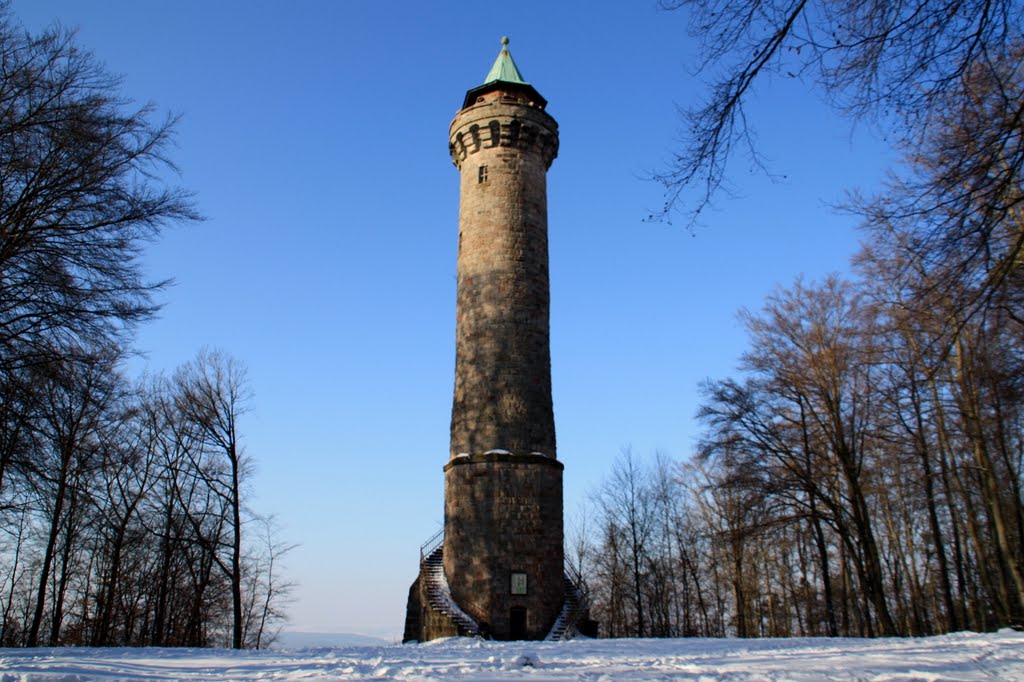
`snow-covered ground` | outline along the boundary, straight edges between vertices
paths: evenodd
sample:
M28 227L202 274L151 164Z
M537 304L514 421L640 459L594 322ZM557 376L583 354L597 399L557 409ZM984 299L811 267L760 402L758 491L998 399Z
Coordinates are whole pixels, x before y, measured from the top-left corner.
M562 643L494 642L460 639L441 640L421 645L399 645L281 651L239 652L219 650L133 649L0 649L0 682L60 682L161 680L206 681L429 680L531 680L535 682L578 680L591 682L619 680L722 680L737 681L886 680L934 682L949 680L1024 680L1024 634L1009 631L987 634L961 633L930 638L900 639L649 640L579 640Z

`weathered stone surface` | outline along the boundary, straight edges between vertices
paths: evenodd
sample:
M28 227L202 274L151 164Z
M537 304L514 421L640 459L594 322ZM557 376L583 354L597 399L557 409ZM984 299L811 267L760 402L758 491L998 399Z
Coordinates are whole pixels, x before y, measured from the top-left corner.
M482 626L485 622L495 639L506 639L515 636L527 639L540 639L547 635L561 607L564 593L563 572L563 526L562 463L542 455L474 455L453 459L445 468L445 529L444 568L453 596L459 605ZM514 633L510 618L514 607L526 608L525 632ZM527 589L525 595L512 595L511 582L514 572L526 573Z
M550 376L548 252L547 229L546 172L557 152L557 124L547 113L495 91L457 115L450 130L451 153L461 176L460 194L455 385L451 427L451 457L461 453L480 454L495 448L519 454L539 452L555 458L556 452Z
M421 582L421 577L417 576L410 587L407 599L407 608L402 642L409 642L419 641L423 632L423 606L424 602L421 598L420 590Z
M428 595L426 593L426 585L421 566L421 573L411 585L407 601L407 611L402 643L425 641L442 637L453 637L462 635L457 625L451 618L431 607Z

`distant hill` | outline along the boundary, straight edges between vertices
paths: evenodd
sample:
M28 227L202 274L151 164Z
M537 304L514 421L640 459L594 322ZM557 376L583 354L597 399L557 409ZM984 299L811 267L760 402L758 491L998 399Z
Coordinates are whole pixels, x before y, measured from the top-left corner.
M296 649L329 647L374 646L393 644L391 641L371 636L349 633L331 633L297 632L283 631L271 648L278 649Z

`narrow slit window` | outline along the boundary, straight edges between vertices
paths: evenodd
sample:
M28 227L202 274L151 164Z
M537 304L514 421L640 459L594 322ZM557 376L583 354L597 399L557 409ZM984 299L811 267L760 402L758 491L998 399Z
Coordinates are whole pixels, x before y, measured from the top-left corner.
M488 178L488 167L485 165L481 165L478 170L478 183L485 183Z

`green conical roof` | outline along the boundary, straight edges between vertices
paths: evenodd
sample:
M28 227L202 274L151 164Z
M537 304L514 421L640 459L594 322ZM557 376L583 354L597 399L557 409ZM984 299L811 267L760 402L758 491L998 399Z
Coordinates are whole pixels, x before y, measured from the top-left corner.
M474 105L482 95L497 90L525 93L529 105L543 110L547 103L534 87L525 81L515 64L507 47L509 40L506 36L501 38L502 49L482 84L473 88L467 92L463 104L464 109Z
M516 66L507 46L509 42L508 37L501 37L502 48L498 56L483 82L485 85L497 81L527 85L527 84Z

